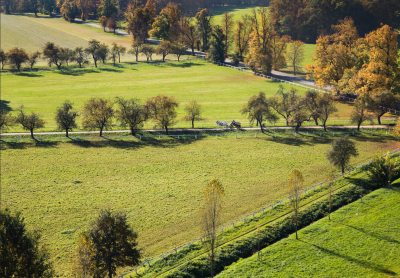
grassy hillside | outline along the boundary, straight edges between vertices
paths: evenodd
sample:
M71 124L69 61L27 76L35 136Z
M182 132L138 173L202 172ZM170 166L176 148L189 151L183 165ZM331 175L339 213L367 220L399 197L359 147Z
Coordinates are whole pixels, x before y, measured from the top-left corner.
M297 168L304 173L306 187L323 179L332 168L324 157L332 138L308 137L299 138L281 137L277 139L269 137L239 137L239 139L214 137L193 141L175 139L122 142L117 141L80 143L12 144L1 143L1 166L2 206L22 211L29 229L38 229L42 231L44 241L48 243L55 266L60 276L69 276L70 263L79 230L86 229L101 208L109 208L127 211L129 221L139 233L139 242L146 256L155 255L198 237L200 233L197 220L204 186L213 177L220 178L226 189L226 196L223 222L227 223L250 213L287 195L286 180L290 170ZM355 136L360 155L351 161L352 165L360 164L377 152L400 147L399 142L387 137Z
M149 97L162 93L169 96L174 96L180 103L178 110L178 120L184 115L184 106L189 101L195 99L203 105L205 122L214 127L216 120L229 121L233 119L243 122L248 122L245 115L240 114L240 110L250 96L263 92L268 96L273 96L277 91L282 83L276 82L246 73L200 61L200 62L154 66L142 65L136 65L132 68L105 68L94 70L83 70L67 72L39 72L23 75L1 74L2 101L14 110L23 104L28 110L39 112L45 120L47 127L55 127L54 113L57 107L66 99L73 101L78 110L82 110L84 101L94 96L112 99L117 96L128 98L134 97L144 101ZM337 102L339 112L331 118L334 120L348 120L352 103L346 103ZM180 122L181 126L189 126L188 122ZM303 94L305 90L297 87L299 93ZM289 91L290 86L286 84L284 88ZM152 128L153 124L149 122L147 127ZM279 123L283 124L283 120Z
M292 235L271 246L265 248L262 252L262 259L258 260L256 255L248 259L242 260L230 266L216 277L281 277L313 277L389 277L398 276L400 272L400 257L398 256L400 249L398 238L400 217L398 212L400 208L400 180L398 180L394 189L380 189L364 197L362 203L357 201L333 213L331 222L326 218L299 231L299 241Z

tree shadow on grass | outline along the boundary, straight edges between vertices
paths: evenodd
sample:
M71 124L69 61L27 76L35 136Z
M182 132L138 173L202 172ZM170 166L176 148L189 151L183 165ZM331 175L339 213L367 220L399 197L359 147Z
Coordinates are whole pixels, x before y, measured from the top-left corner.
M178 62L180 63L176 63L168 64L168 66L178 68L188 68L194 66L204 66L204 64L197 63L191 62L192 63L186 62Z
M9 106L10 101L4 100L0 100L0 110L5 112L9 112L13 110L12 109L10 105Z
M33 73L27 72L29 73L25 72L20 72L22 73L17 73L16 75L27 77L35 78L39 77L43 77L45 75L40 74L37 72L31 72Z
M59 71L54 72L62 75L73 76L82 76L86 74L93 73L100 73L100 71L98 71L95 69L83 69L83 68L79 70L68 70L64 69Z
M111 72L113 72L120 73L124 71L116 67L111 67L109 68L99 68L100 71Z
M312 243L307 242L303 240L299 240L301 241L308 244L312 245L319 250L332 256L335 256L346 260L357 264L365 268L371 269L371 270L388 275L394 276L398 274L397 273L386 268L378 264L368 261L357 259L347 255L341 254L338 252L316 245Z
M0 139L0 150L15 149L19 149L38 148L36 147L43 148L52 148L56 147L58 143L57 142L47 141L41 142L37 139L33 139L29 142L13 142L1 141Z
M356 227L350 225L346 225L345 223L345 226L352 228L369 236L392 243L400 244L400 241L396 240L384 235L380 235L374 232L371 232L366 230L362 228Z

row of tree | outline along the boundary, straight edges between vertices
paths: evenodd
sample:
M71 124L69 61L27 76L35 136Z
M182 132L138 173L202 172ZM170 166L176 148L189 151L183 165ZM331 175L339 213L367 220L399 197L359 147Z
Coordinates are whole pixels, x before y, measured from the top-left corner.
M120 63L121 56L127 53L135 55L137 62L139 54L145 55L148 63L151 60L153 55L157 54L162 56L163 63L167 55L175 54L179 62L181 56L187 53L184 45L167 41L162 42L156 47L136 41L132 44L132 48L128 51L124 46L113 43L110 48L106 43L101 43L97 40L91 39L86 48L78 47L74 49L65 48L58 46L53 43L47 42L42 52L36 51L28 54L24 49L15 47L6 52L0 49L0 56L1 68L3 71L5 63L20 71L23 64L27 64L31 70L41 57L46 60L49 66L55 65L59 70L64 65L68 67L70 62L76 62L80 68L85 64L89 63L91 57L95 65L101 60L104 65L107 60L111 60L115 66L117 62Z
M285 92L282 85L274 97L268 98L261 92L257 95L252 96L240 112L247 115L250 121L253 122L263 130L264 120L274 124L278 119L278 115L285 118L287 127L290 123L295 125L295 131L296 133L304 121L314 121L316 125L322 124L326 132L326 124L329 117L338 111L335 105L333 96L329 94L321 94L311 90L307 91L304 97L299 96L296 90L292 88L289 92ZM400 98L391 91L382 91L372 96L364 95L357 97L350 117L350 121L357 124L357 131L362 123L376 117L379 124L381 124L381 117L392 109L394 110Z
M92 98L84 103L84 107L81 113L82 119L82 127L89 129L99 129L101 137L103 130L111 127L113 117L116 117L122 126L130 129L132 135L135 135L138 129L142 127L144 122L151 119L155 122L158 127L165 129L167 135L170 126L175 124L177 119L177 114L176 109L179 104L173 97L167 97L163 95L149 98L143 105L138 99L125 99L117 97L116 102L118 109L113 109L114 102L110 100L99 98ZM10 112L2 110L0 114L0 129L4 129L12 126L16 123L21 124L24 129L30 131L32 139L34 139L33 132L36 129L43 128L45 123L39 114L32 112L29 114L25 112L24 107L19 107L17 117L12 116ZM59 129L65 131L68 138L68 132L77 127L77 118L80 114L74 109L72 101L66 100L56 111L55 119ZM195 120L201 120L202 106L195 100L188 103L185 107L186 114L183 118L183 120L191 122L193 128Z

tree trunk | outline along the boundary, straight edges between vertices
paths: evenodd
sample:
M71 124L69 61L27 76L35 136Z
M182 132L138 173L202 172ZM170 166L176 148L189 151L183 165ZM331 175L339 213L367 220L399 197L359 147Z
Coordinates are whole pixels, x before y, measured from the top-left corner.
M136 62L138 62L138 54L136 54Z
M344 165L341 166L342 174L344 174Z
M100 128L100 137L102 137L103 128Z
M191 48L192 52L192 56L195 56L194 51L194 44Z
M264 133L263 124L261 122L260 126L261 128L261 132Z
M31 134L31 138L34 139L33 130L32 128L30 131Z
M68 139L68 127L66 130L66 136Z
M379 114L378 117L378 124L381 125L382 124L381 121L381 116L385 115L384 114L383 112L383 114Z
M165 126L166 135L170 135L168 133L168 126Z
M324 131L326 132L326 121L323 122Z
M314 120L317 127L318 125L318 118L315 118Z
M362 122L358 122L357 132L358 131L360 131L360 126Z
M134 136L135 136L136 133L134 128L132 127L130 127L131 135Z
M194 129L194 119L192 119L192 129Z
M289 123L287 118L286 121L286 126L289 126Z
M95 66L97 69L97 61L98 60L94 59Z
M120 64L120 54L118 54L119 62Z

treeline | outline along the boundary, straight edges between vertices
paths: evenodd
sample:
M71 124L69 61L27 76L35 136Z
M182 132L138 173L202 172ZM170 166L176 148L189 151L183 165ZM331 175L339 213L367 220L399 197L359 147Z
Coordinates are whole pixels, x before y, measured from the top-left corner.
M46 43L42 52L37 51L30 53L26 52L23 48L13 48L6 52L0 49L0 61L2 71L6 64L20 72L23 64L26 64L32 70L40 58L46 61L51 68L52 64L60 70L63 66L69 67L70 63L76 62L80 69L85 64L89 64L89 60L92 59L96 69L99 62L106 63L106 61L111 60L114 66L120 62L121 57L127 53L135 56L137 62L139 54L143 54L146 58L148 63L152 58L153 54L158 54L162 56L162 62L169 55L175 55L179 61L181 56L187 53L184 45L167 41L162 42L156 47L138 42L134 42L131 49L127 50L124 46L113 43L110 48L106 43L101 43L97 40L93 39L88 42L88 48L78 47L74 49L65 48L58 46L51 42Z
M294 39L306 42L314 43L320 35L325 35L329 34L333 31L332 26L337 24L339 20L343 20L347 17L351 17L354 21L356 27L362 36L384 25L388 25L393 28L400 28L400 1L396 0L387 0L383 1L371 0L320 0L316 1L310 0L272 0L269 7L270 11L271 21L276 31L282 35L289 35Z
M36 15L38 12L51 15L54 13L61 13L63 9L68 9L70 14L72 13L83 20L90 18L99 18L103 8L107 8L110 2L117 7L117 12L120 12L119 16L123 16L126 11L127 12L129 4L140 4L145 5L146 1L144 0L114 0L110 1L104 0L3 0L1 4L1 11L7 13L33 13ZM233 5L238 6L242 5L247 6L268 6L271 0L175 0L174 2L181 5L183 11L189 16L193 15L201 9L208 8L225 6L226 5ZM153 0L157 7L157 12L160 12L171 1L167 0Z

